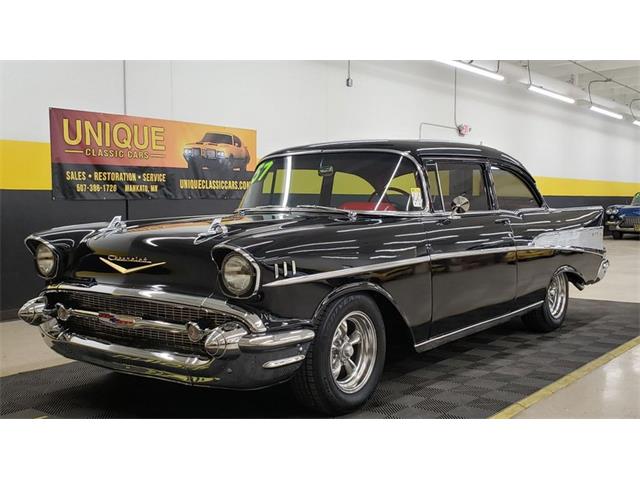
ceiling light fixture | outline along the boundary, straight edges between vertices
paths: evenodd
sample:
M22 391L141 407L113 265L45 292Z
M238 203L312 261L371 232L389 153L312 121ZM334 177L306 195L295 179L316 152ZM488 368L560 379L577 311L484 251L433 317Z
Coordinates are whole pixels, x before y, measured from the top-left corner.
M533 92L539 94L570 104L575 104L575 99L569 97L546 89L540 86L533 85L531 75L530 62L528 59L527 63L527 67L529 78L529 85L528 89Z
M504 81L504 76L498 73L479 67L466 63L460 61L450 60L437 60L438 62L473 73L495 80L500 81ZM499 63L498 68L499 70Z
M597 106L593 104L591 92L591 85L594 83L606 83L612 80L608 78L601 80L593 80L589 82L588 86L588 90L589 100L591 105L590 110L603 115L620 120L623 118L623 115Z
M634 112L633 109L633 103L639 101L640 101L640 98L635 98L637 99L632 99L629 104L629 107L630 113L633 119L633 125L638 126L640 126L640 120L636 117Z
M590 110L603 115L620 120L624 117L620 114L591 104Z
M534 85L530 85L528 89L533 92L570 104L575 104L575 99L568 97L546 89L542 87L539 87Z

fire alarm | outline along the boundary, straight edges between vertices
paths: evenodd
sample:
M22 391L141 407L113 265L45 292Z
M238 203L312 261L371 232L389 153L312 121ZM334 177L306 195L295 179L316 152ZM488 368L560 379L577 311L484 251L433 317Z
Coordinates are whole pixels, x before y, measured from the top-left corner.
M471 127L467 124L458 124L457 127L458 135L462 137L466 136L467 135L471 132Z

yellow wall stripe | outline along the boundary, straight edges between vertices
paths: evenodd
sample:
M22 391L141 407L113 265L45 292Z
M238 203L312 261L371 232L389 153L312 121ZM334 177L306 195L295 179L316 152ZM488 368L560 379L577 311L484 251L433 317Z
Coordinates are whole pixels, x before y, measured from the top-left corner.
M0 189L5 190L52 190L50 144L46 142L34 142L7 140L0 140Z
M543 196L585 196L608 197L631 197L636 193L640 191L640 182L621 182L597 180L576 179L572 179L549 177L535 177L539 189Z
M50 145L46 142L37 142L6 140L0 140L0 189L11 190L51 190ZM573 179L549 177L535 177L539 188L544 196L583 196L606 197L630 197L640 190L640 182L621 182L598 180Z

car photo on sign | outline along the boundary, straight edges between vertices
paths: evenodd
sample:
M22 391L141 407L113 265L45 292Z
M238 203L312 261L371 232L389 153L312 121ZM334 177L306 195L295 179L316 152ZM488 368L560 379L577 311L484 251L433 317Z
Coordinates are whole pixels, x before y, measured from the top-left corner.
M219 170L246 171L251 158L250 152L239 136L223 133L207 132L200 141L191 143L185 145L183 154L186 161L198 168L214 170Z

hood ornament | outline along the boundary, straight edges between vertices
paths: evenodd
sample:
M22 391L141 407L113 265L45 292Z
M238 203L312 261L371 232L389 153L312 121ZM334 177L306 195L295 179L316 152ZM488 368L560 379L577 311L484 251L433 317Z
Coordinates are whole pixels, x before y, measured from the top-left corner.
M208 227L207 231L200 233L195 239L193 243L196 245L204 242L210 238L220 235L224 235L228 233L228 227L222 223L222 217L216 217Z
M98 230L94 236L94 238L99 238L114 233L120 233L126 230L127 226L125 222L122 221L122 217L118 215L113 217L107 226L103 228Z

